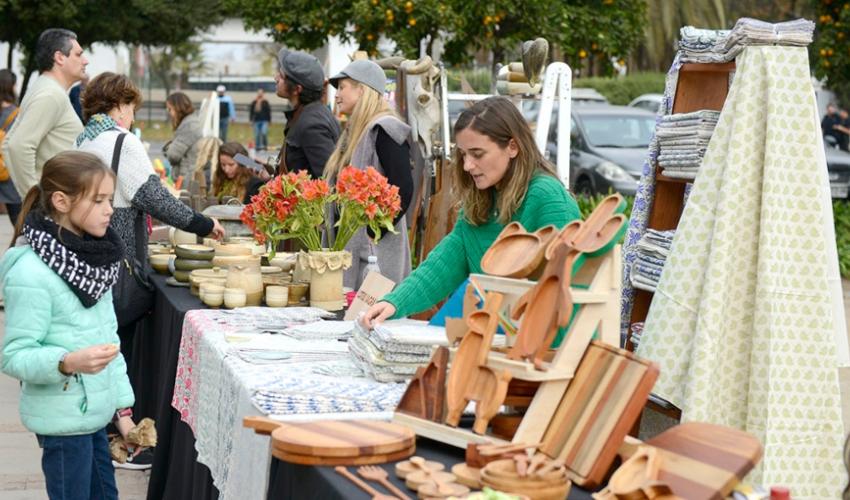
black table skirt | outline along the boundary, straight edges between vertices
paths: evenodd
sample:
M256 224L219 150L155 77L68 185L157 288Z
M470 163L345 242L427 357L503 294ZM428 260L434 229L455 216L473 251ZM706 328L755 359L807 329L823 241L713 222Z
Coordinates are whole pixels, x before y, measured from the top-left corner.
M194 437L188 425L181 421L179 413L171 407L184 316L189 310L206 308L197 297L191 295L188 288L167 286L164 276L157 275L152 278L156 289L154 308L151 314L137 324L133 344L130 376L136 393L136 402L134 413L138 418L151 417L156 421L158 440L149 482L147 499L152 500L214 500L218 498L218 491L213 485L209 469L198 463Z
M273 458L270 468L267 500L300 499L344 500L367 499L371 497L335 471L333 467L324 467L306 466L291 464ZM463 450L424 438L418 438L417 443L416 455L446 464L446 470L450 471L451 465L463 461ZM393 463L380 465L388 472L389 480L412 498L416 497L416 493L407 489L403 481L396 476ZM569 500L582 500L591 499L591 493L575 486L570 491ZM375 489L390 495L382 486L366 481ZM350 472L355 473L356 467L347 467Z

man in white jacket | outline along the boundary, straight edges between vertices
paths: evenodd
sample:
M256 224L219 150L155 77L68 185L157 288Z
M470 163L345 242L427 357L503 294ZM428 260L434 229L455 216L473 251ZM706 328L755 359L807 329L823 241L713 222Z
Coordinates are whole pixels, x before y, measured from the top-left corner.
M68 91L72 85L83 78L88 62L74 32L59 28L50 28L41 33L34 55L40 75L28 88L20 108L19 115L3 143L3 155L15 186L22 198L40 180L43 164L59 152L72 149L76 138L82 131L82 125L74 110L68 97Z

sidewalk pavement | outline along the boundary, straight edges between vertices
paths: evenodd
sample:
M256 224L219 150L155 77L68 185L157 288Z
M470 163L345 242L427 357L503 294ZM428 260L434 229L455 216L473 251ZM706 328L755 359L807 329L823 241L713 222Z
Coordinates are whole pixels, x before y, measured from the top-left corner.
M47 498L40 462L41 454L34 435L22 426L18 413L19 381L0 373L0 500L42 500ZM118 469L116 475L121 500L145 500L147 492L149 471L138 471ZM0 213L0 255L5 252L12 237L13 231L7 215ZM0 310L0 343L3 337L4 311Z

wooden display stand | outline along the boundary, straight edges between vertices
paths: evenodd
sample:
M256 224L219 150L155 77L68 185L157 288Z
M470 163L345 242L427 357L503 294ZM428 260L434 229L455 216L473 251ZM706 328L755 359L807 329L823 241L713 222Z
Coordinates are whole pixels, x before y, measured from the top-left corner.
M687 63L680 67L672 114L687 113L702 110L722 110L727 95L730 82L730 75L735 69L735 63ZM686 187L693 180L671 178L664 175L662 170L656 163L656 180L654 200L649 211L647 228L661 231L676 229L684 208ZM645 321L654 295L652 292L636 288L629 324ZM652 409L677 420L681 419L681 411L668 403L664 404L651 399L647 406ZM629 334L625 345L628 351L635 351Z
M573 284L587 285L586 289L572 288L572 302L581 306L562 343L550 361L544 363L544 370L537 370L532 362L509 360L505 353L489 351L486 367L497 371L507 370L514 379L542 382L518 428L512 443L533 443L540 442L588 346L595 330L603 342L618 345L619 331L617 321L620 299L621 261L619 245L601 257L588 259L573 279ZM396 412L393 421L411 428L419 435L465 449L468 443L506 443L502 439ZM473 275L486 292L495 292L504 294L502 308L509 309L535 282L480 275Z

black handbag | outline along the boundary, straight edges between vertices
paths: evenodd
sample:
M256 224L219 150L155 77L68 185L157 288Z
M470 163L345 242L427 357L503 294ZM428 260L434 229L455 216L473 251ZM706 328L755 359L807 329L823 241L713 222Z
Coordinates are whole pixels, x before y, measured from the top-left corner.
M154 296L154 287L149 279L152 272L146 259L140 261L137 257L146 255L146 249L144 243L146 239L146 229L143 215L140 211L134 221L134 230L136 246L136 257L131 258L126 255L121 260L118 279L113 288L113 298L114 308L119 327L123 327L133 323L149 312L153 308ZM113 154L111 167L117 178L121 150L126 133L121 133L117 139Z

